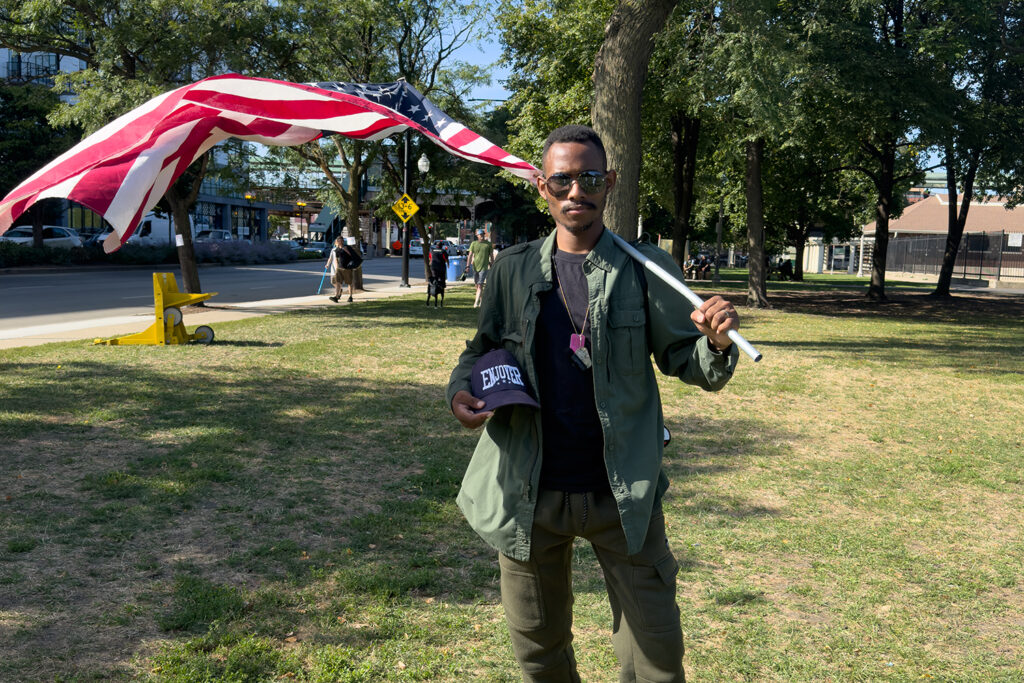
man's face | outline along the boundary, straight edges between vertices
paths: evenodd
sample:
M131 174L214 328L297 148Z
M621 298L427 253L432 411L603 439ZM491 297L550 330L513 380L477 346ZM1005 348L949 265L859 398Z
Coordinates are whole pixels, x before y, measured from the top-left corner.
M550 211L557 225L571 233L578 234L600 225L607 195L615 183L615 171L608 171L604 188L592 193L586 192L578 181L571 182L567 193L544 180L563 173L575 179L578 174L585 172L605 172L605 166L600 151L591 144L573 142L551 144L543 161L544 179L539 180L538 189L547 202Z

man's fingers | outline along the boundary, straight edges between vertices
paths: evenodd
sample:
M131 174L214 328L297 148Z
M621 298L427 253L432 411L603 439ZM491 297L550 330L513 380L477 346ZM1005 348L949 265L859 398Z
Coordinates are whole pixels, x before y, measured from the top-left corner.
M479 412L486 405L484 401L476 398L466 391L458 391L452 400L452 410L455 417L464 427L472 429L479 427L493 414L493 411Z

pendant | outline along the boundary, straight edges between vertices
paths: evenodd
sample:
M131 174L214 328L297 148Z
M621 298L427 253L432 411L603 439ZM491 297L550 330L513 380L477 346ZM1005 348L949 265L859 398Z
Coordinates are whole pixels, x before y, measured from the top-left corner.
M578 352L581 348L585 349L586 337L582 334L570 334L570 340L569 347L574 353Z
M582 346L578 349L574 350L573 355L573 361L581 371L585 371L591 368L592 364L591 356L585 346Z

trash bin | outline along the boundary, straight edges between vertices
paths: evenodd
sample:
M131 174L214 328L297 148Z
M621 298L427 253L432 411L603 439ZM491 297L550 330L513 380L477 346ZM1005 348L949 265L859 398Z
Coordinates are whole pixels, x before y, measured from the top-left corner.
M446 275L448 281L458 281L462 276L466 267L466 256L456 255L451 255L449 258L449 262Z

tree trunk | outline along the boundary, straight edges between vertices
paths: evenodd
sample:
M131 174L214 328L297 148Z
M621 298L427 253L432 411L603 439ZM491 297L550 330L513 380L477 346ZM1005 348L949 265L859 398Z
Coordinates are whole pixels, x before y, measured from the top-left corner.
M619 173L616 188L610 193L606 210L605 223L627 240L636 238L638 222L639 178L642 154L641 143L641 100L655 34L663 28L669 14L679 0L620 0L605 27L605 37L596 57L593 74L594 94L591 117L595 130L601 135L608 157L608 166Z
M872 254L872 270L871 279L867 294L868 299L875 301L887 301L885 290L886 263L889 234L888 227L893 204L893 198L895 167L895 142L889 141L882 148L880 158L880 172L876 182L878 197L876 205L876 219L875 242Z
M807 229L802 229L800 237L795 242L795 259L793 277L793 281L803 281L803 259L806 245L807 233Z
M347 210L346 221L346 225L350 236L356 238L356 249L361 250L362 236L359 215L358 186L355 192L355 201L345 201ZM364 291L363 284L363 273L360 267L354 273L354 282L353 286L355 290Z
M691 219L694 200L694 192L699 135L701 123L700 119L687 116L682 112L676 112L671 119L672 135L674 194L675 198L672 231L672 256L682 270L685 258L685 245L692 228Z
M749 275L747 305L756 308L770 308L766 291L767 272L764 249L765 234L761 170L765 143L762 138L746 142L746 192L749 255L748 266Z
M168 189L163 198L170 207L174 222L175 231L181 240L177 250L185 292L192 294L202 293L192 238L192 226L189 211L196 201L209 161L209 152L200 159L198 168L194 162ZM195 306L204 306L201 301Z
M165 196L170 206L176 235L180 238L177 248L177 252L185 292L194 294L202 293L192 238L191 218L189 214L189 205L181 198L174 195L172 187Z
M41 249L44 247L43 234L43 226L44 216L43 207L41 202L35 202L30 209L30 215L32 222L33 248Z
M937 284L932 296L947 298L951 296L950 288L957 255L960 247L973 194L973 186L980 159L980 152L972 152L964 180L963 194L959 197L960 208L957 212L957 202L952 199L958 197L956 179L953 161L953 145L948 141L946 148L947 190L950 199L948 207L947 226L947 236L943 260Z

